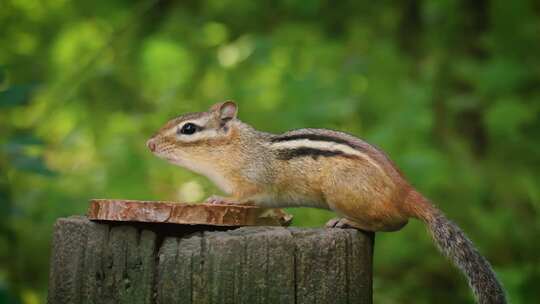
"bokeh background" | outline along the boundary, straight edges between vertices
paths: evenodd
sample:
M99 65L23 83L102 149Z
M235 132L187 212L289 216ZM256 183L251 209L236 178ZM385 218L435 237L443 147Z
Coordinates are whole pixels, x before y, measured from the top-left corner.
M0 4L0 303L45 303L52 225L58 217L84 213L89 198L113 198L196 201L219 191L207 179L166 163L148 153L144 143L166 120L181 113L206 110L213 103L228 99L237 100L241 119L261 129L275 133L302 127L323 127L347 131L383 148L393 158L412 183L460 225L492 263L514 303L533 303L539 299L540 265L540 2L531 0L427 1L414 0L398 1L224 1L136 1L2 0ZM374 290L375 303L473 303L465 279L438 253L421 223L414 221L397 233L378 233L376 238ZM320 226L333 215L329 212L293 208L296 226Z

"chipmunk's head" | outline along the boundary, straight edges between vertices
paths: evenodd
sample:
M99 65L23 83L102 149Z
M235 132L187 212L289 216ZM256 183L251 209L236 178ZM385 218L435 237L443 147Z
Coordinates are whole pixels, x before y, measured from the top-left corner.
M156 155L173 163L205 175L210 174L206 171L212 171L216 162L220 163L227 160L221 160L232 155L227 150L234 146L233 144L237 130L238 124L236 123L237 105L231 101L227 101L213 105L208 112L191 113L183 115L169 121L151 138L147 142L148 148Z

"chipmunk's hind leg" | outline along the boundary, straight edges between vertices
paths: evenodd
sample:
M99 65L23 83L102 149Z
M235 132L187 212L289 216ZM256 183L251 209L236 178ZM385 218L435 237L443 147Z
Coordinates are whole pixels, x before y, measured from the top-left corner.
M331 209L344 218L338 225L346 224L349 226L368 231L393 231L401 229L407 222L408 216L400 210L395 201L395 184L388 177L383 175L373 166L359 162L352 163L345 160L335 161L324 170L329 175L322 179L321 190L326 202Z

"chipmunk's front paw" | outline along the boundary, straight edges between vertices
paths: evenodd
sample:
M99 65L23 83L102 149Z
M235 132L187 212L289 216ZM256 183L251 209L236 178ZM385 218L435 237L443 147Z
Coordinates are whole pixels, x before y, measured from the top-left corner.
M239 203L226 198L220 196L212 195L205 200L205 203L210 204L221 204L232 205L237 204Z
M243 204L239 202L232 199L227 198L219 196L213 195L211 196L205 200L205 203L209 204L224 205L241 205Z

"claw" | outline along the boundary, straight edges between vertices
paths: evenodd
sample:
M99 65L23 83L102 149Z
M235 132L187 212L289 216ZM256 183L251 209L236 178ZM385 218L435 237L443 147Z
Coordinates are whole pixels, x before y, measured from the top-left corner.
M335 228L340 219L338 218L334 218L330 219L330 220L326 222L325 227L328 228Z
M330 220L325 224L326 229L327 228L354 228L351 224L350 226L350 221L344 218L334 218Z

